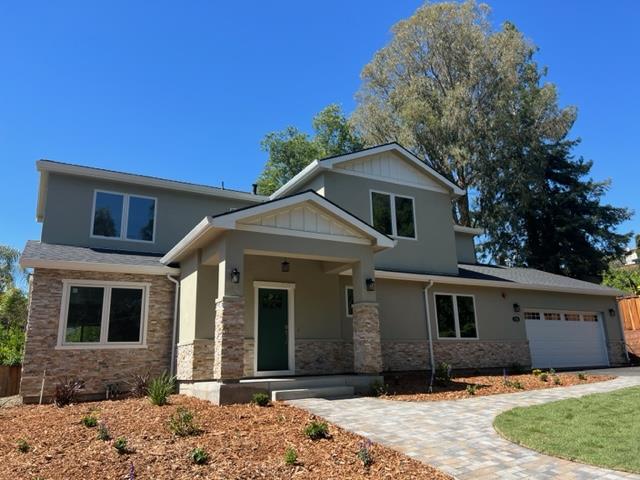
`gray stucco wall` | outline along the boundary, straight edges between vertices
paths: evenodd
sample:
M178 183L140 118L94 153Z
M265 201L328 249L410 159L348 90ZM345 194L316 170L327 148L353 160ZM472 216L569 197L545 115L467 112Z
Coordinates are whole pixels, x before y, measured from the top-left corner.
M476 263L476 257L474 241L474 236L466 233L455 232L455 236L457 255L458 261L461 263Z
M413 197L415 209L417 240L405 239L398 239L398 243L394 248L376 255L375 259L376 267L401 270L426 271L445 273L457 273L457 256L451 209L451 200L447 194L333 172L326 172L324 178L326 197L371 225L370 190L374 190Z
M42 241L48 243L134 251L165 253L206 216L222 213L252 204L248 201L228 199L136 185L75 176L51 173L49 176L45 217L42 228ZM105 239L91 238L92 213L94 193L95 189L156 197L156 237L153 243L127 241L116 239Z

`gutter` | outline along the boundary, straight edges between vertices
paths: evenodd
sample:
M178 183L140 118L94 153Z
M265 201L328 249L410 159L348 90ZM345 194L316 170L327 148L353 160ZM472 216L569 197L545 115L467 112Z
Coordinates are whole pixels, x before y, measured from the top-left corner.
M176 369L176 355L177 333L178 311L179 301L180 285L179 281L178 281L169 274L166 275L168 280L175 284L174 307L173 316L172 339L171 349L170 370L170 376L173 377Z
M431 375L429 387L429 393L431 393L433 389L433 385L435 377L435 363L433 347L432 334L431 328L429 303L428 294L429 289L433 286L433 280L430 280L428 284L424 288L425 312L426 323L427 329L430 360L431 371Z

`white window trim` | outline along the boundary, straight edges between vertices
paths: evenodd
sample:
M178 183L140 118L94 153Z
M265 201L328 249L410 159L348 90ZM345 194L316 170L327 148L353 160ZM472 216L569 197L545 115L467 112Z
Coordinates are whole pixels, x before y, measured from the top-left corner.
M475 295L471 294L467 294L444 292L433 292L433 300L435 312L435 317L437 337L438 340L469 341L476 341L480 339L479 331L477 309L475 299ZM436 297L437 295L446 296L451 296L453 299L454 321L456 336L454 337L441 337L440 335L438 323L438 315ZM473 303L474 321L476 333L476 337L461 337L460 334L459 315L458 314L457 297L471 297Z
M392 232L389 236L399 239L418 241L418 229L416 219L416 205L415 198L409 195L397 194L378 190L370 189L369 192L370 217L371 221L371 226L374 226L373 205L373 201L372 194L375 193L389 196L390 200L391 214ZM414 229L414 237L399 236L397 233L397 227L395 201L396 197L399 197L405 199L410 199L412 202L412 209Z
M158 199L154 197L136 194L129 194L120 192L96 189L93 195L93 203L90 224L90 238L123 241L152 244L155 243L158 205ZM94 234L95 211L97 196L98 193L103 193L122 196L123 200L122 216L121 221L120 236L114 237L98 235ZM152 240L131 239L127 237L129 205L130 197L146 199L154 201L154 212L153 225Z
M63 288L59 321L58 341L55 349L114 349L147 348L147 332L149 305L149 297L150 283L106 281L79 279L62 279ZM65 338L71 287L99 287L104 288L100 338L100 342L66 342ZM140 340L136 342L107 342L111 293L112 288L122 288L141 289L143 293L140 332Z
M346 285L345 288L345 314L347 318L352 318L353 315L349 313L348 295L348 291L350 290L354 291L353 286L350 285Z

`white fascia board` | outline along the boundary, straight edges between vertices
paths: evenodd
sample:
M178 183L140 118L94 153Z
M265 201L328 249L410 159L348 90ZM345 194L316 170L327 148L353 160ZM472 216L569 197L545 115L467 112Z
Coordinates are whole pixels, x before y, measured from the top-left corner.
M600 289L596 290L576 287L562 287L537 284L523 284L514 282L471 279L467 278L436 275L410 273L375 270L375 278L382 279L399 280L421 282L430 282L453 285L475 286L482 287L493 287L497 288L540 291L577 294L612 297L620 296L622 292L616 289ZM352 275L351 270L341 272L341 275Z
M174 261L185 253L193 243L197 241L213 227L213 220L211 216L207 216L201 221L168 252L159 261L164 264L168 264Z
M159 275L180 275L180 269L161 265L157 266L110 263L71 261L67 260L63 261L36 259L21 259L20 264L21 268L32 268L53 269L96 272L119 273Z
M37 170L42 173L50 172L74 175L85 176L107 180L123 182L145 186L169 189L185 192L195 193L225 198L249 201L258 203L268 200L268 197L245 192L232 191L210 186L192 184L173 180L163 179L128 173L118 172L82 166L66 164L45 160L39 160L36 162Z
M475 228L466 226L458 225L454 225L454 231L458 233L462 233L472 235L482 235L486 232L483 229L479 228Z
M320 170L319 160L314 160L302 170L288 181L272 194L270 195L269 199L272 200L276 199L284 195L291 190L297 185L307 179L311 177L315 174L316 170Z
M44 220L46 199L48 186L48 171L40 171L40 177L39 182L37 203L36 216L36 221L41 223Z

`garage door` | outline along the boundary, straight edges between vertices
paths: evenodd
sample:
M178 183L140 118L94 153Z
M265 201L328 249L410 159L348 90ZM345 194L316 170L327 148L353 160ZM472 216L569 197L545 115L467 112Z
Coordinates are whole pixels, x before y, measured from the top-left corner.
M592 366L608 366L609 364L602 323L601 315L593 312L584 312L540 310L525 309L524 314L527 336L529 342L533 368L587 367Z

